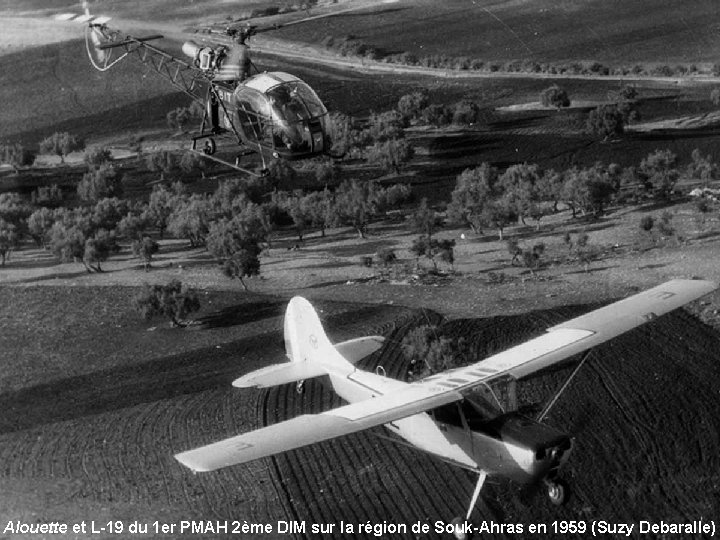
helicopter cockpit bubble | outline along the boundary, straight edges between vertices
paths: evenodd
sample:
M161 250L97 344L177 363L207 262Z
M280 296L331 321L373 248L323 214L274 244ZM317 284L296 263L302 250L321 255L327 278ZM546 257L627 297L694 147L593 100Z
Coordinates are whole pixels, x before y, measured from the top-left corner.
M255 122L241 122L252 128L252 136L266 144L270 143L286 157L297 157L301 154L322 152L324 142L325 120L327 110L315 93L308 85L296 77L281 72L259 74L248 79L235 90L235 98L240 116L254 117Z

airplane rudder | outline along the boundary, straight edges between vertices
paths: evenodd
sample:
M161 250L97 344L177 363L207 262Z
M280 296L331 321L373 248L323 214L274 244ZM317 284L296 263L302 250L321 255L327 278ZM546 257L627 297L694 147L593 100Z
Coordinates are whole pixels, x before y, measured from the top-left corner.
M312 305L305 298L297 296L292 298L287 307L284 325L286 352L291 361L298 362L312 358L312 353L320 351L327 346L331 346L318 315Z

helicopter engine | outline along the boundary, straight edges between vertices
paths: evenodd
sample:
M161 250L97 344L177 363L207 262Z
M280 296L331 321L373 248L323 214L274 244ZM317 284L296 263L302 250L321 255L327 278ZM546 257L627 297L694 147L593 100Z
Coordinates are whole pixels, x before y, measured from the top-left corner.
M202 46L192 41L186 41L182 46L182 50L185 55L193 59L196 66L204 71L209 71L214 69L218 69L224 55L224 47L220 46L215 48L207 46Z
M213 79L217 81L241 81L248 77L250 66L250 60L246 45L238 43L229 47L222 45L214 47L200 45L193 41L186 41L182 47L183 53L194 60L194 64L203 71L213 73Z

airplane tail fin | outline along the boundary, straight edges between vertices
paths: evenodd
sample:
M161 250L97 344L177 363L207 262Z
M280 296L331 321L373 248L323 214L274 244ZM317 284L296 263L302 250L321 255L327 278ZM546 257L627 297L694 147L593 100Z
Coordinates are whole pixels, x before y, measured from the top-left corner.
M284 323L284 332L286 352L290 362L272 365L247 374L232 382L235 387L267 387L299 381L328 374L346 376L354 370L353 364L380 348L385 338L378 336L371 336L351 340L335 345L331 343L314 308L307 300L301 297L294 297L287 306Z

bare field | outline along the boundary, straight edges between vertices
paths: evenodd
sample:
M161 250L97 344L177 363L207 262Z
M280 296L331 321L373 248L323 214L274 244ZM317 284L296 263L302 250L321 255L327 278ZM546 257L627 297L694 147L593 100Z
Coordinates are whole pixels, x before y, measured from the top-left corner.
M439 54L476 57L486 60L528 59L549 62L599 61L608 64L702 62L716 62L714 52L719 40L715 27L718 6L711 0L696 1L689 10L685 3L675 0L635 0L630 2L595 0L575 2L547 0L509 0L485 2L414 0L388 6L377 14L353 13L280 30L277 34L280 38L318 44L327 34L338 38L351 35L388 53L408 51L417 55Z
M505 523L547 522L551 519L612 519L617 521L656 520L688 520L695 516L716 516L720 510L717 469L720 444L717 436L720 401L710 380L717 380L720 370L712 352L718 340L717 333L681 311L596 350L586 371L581 373L551 415L550 424L577 434L576 450L564 474L573 488L573 499L559 511L541 497L529 498L518 486L505 482L491 482L474 519L492 519ZM475 479L469 474L408 449L365 433L287 453L275 458L291 498L295 501L295 516L317 522L331 522L343 519L355 522L403 522L447 520L465 510ZM450 321L451 334L472 340L473 360L503 349L539 333L547 327L587 311L591 306L575 306L514 316ZM289 386L271 390L267 401L278 411L270 423L310 410L316 413L338 403L320 386L313 382L299 398ZM427 319L421 316L397 328L390 336L391 342L367 367L382 365L390 372L400 376L408 369L396 344L408 328ZM523 382L519 391L525 406L536 404L550 396L567 373L565 369Z
M0 516L22 520L73 521L83 519L131 520L230 519L270 522L286 518L287 501L277 487L279 481L266 461L227 471L219 475L192 475L171 457L176 452L235 433L255 428L266 413L261 392L234 392L229 382L244 372L285 358L281 331L284 303L280 299L258 295L214 293L204 296L203 330L183 332L170 329L165 322L160 328L131 316L127 288L90 288L43 287L0 289L2 317L2 421L0 425L0 485ZM383 329L407 309L322 303L330 327L353 331ZM25 306L20 316L14 315L13 304ZM65 324L53 324L53 317L63 318Z
M271 362L282 361L282 300L269 296L208 293L203 330L184 332L161 326L149 333L150 324L132 318L124 301L132 289L120 288L2 287L3 373L25 375L10 391L6 374L0 399L4 413L0 431L0 514L22 520L120 519L125 520L244 519L267 522L291 518L321 523L354 522L405 522L447 520L462 512L472 491L472 476L428 457L374 436L374 432L351 436L216 473L192 475L172 459L172 453L302 413L319 412L339 402L315 380L299 395L292 384L267 391L240 391L229 386L232 378ZM720 400L713 383L720 375L715 356L719 334L681 310L595 350L592 361L561 400L548 422L562 429L577 430L577 446L565 474L575 494L566 508L554 509L541 497L531 500L514 485L504 482L489 484L477 516L508 522L543 522L549 519L687 520L720 513L717 472L720 468ZM321 315L334 341L374 332L387 335L389 344L363 364L369 370L380 364L393 376L403 377L408 369L397 344L414 325L440 320L437 314L391 306L320 302ZM473 360L510 346L595 306L577 306L488 319L460 319L444 323L451 334L471 339ZM562 369L524 382L520 388L521 403L530 407L550 395L566 371ZM49 310L65 317L74 339L62 340L47 318ZM119 348L114 358L88 343L119 340L140 346ZM27 307L20 318L10 306L21 303ZM35 350L25 352L20 344L34 340ZM64 361L66 374L57 374L53 368Z

